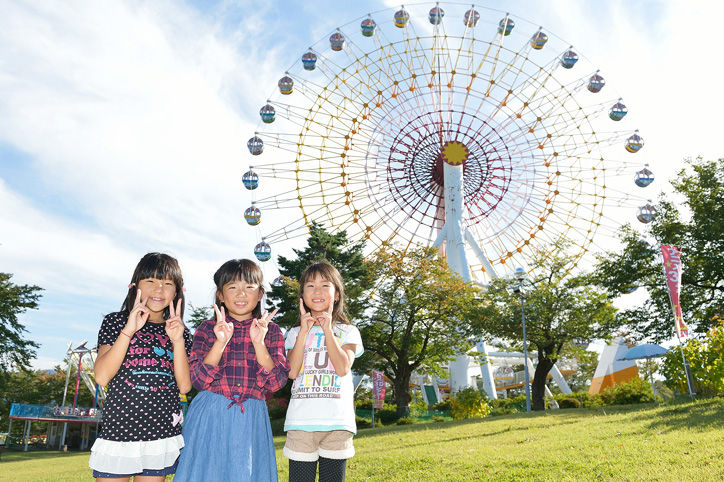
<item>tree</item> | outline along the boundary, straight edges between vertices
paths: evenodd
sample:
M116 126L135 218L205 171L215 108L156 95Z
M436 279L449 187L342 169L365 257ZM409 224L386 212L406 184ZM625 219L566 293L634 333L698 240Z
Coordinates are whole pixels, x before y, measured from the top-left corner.
M60 405L62 403L67 370L56 365L53 370L20 370L9 372L7 376L7 382L0 398L0 431L7 431L9 423L8 417L12 403L49 405L50 404ZM92 406L94 394L88 390L83 382L79 387L77 405L84 407ZM72 404L74 398L75 382L77 372L76 368L71 368L68 390L66 398L66 404ZM40 423L34 423L32 430L36 433L40 430L45 430L44 422ZM22 431L23 423L14 423L13 428L14 434Z
M281 326L290 327L296 323L299 307L299 279L306 268L315 261L325 260L331 263L341 274L344 281L347 311L351 320L360 319L367 305L367 291L371 288L374 279L363 256L364 243L349 244L345 230L335 234L328 233L320 224L312 223L306 249L293 249L298 258L294 259L279 256L278 261L283 282L280 286L273 286L268 295L268 305L272 308L279 308L279 313L273 320Z
M566 356L574 360L576 364L576 372L566 381L573 392L587 391L590 386L599 361L599 353L594 351L590 351L580 346L573 344L566 345Z
M205 321L210 320L213 315L213 306L206 306L196 307L190 303L189 306L191 312L187 319L186 324L191 330L195 330Z
M13 369L27 368L30 360L35 357L35 349L40 346L33 341L25 339L23 335L27 330L18 320L18 316L29 309L37 309L42 287L27 285L16 285L10 281L12 274L0 273L0 388L4 388L7 373Z
M558 242L551 250L539 249L535 255L530 284L526 287L525 316L529 352L537 354L538 363L532 381L532 401L534 410L545 410L545 384L548 373L561 356L575 344L601 338L610 338L612 333L621 323L615 316L615 309L604 292L592 287L587 274L567 275L566 268L572 261L565 251L568 243ZM493 337L517 343L522 343L522 317L520 296L512 291L519 283L509 279L494 280L484 296L486 300L484 330Z
M641 306L625 310L620 314L639 338L650 338L657 342L668 339L673 335L674 324L668 292L664 278L660 244L670 244L682 249L682 273L680 299L684 319L696 333L704 335L724 317L724 196L724 159L709 161L686 159L686 166L671 183L674 189L674 196L662 194L656 206L657 217L640 233L629 225L623 226L619 236L623 244L623 250L607 252L598 257L595 281L614 296L619 296L638 288L646 288L650 297Z
M412 373L419 368L432 373L440 373L443 365L449 362L455 355L465 353L473 347L475 335L480 331L477 326L480 289L473 284L464 282L461 277L450 270L445 260L438 255L436 249L419 247L406 253L391 247L385 247L377 252L370 262L375 273L381 281L373 298L370 315L359 324L366 352L355 368L381 370L391 380L397 405L398 416L404 416L411 399L409 385Z

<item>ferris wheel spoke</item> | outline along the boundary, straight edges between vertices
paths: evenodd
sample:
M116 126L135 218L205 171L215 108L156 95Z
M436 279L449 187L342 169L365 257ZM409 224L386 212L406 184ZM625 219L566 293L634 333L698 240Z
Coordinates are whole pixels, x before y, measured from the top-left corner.
M265 221L269 209L301 209L300 225L289 225L267 240L293 236L314 220L334 230L347 230L350 241L365 239L372 247L395 241L407 248L415 243L432 244L446 221L444 181L446 161L462 163L462 222L491 259L505 271L529 264L536 244L557 242L560 236L570 237L577 250L572 257L579 258L593 246L594 233L607 231L604 212L635 200L635 196L607 185L628 171L623 148L635 153L644 143L627 129L612 129L599 119L609 117L617 122L628 112L623 104L606 115L611 102L593 96L606 83L596 74L576 75L588 68L571 69L578 55L571 48L539 30L529 37L511 32L513 17L502 13L500 27L467 11L464 22L450 10L444 20L437 4L425 17L433 26L417 30L405 8L397 12L391 33L367 16L355 38L351 23L337 29L345 44L324 48L340 37L322 39L304 54L307 64L296 61L296 69L280 88L281 100L270 99L260 113L267 126L259 134L267 147L293 153L290 157L262 156L258 173L264 178L278 180L277 195L253 202L256 209L262 208ZM268 127L275 111L281 122L274 132ZM489 40L480 40L492 25L497 33ZM287 98L293 84L299 95ZM479 275L483 266L471 262Z

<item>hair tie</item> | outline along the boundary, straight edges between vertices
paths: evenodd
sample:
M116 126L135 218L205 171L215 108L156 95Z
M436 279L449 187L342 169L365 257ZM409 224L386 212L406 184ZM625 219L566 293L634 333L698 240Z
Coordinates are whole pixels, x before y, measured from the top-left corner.
M186 287L182 288L182 292L186 292L186 288L184 288Z
M134 286L135 286L135 283L130 283L128 286L129 290L130 289Z

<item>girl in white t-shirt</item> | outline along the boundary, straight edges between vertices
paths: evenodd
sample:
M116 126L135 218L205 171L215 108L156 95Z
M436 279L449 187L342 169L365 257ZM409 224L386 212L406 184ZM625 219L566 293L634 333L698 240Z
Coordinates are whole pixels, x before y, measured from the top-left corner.
M288 332L285 344L291 369L288 378L295 380L284 426L288 436L282 453L289 459L289 482L314 482L319 462L319 480L331 482L345 480L346 460L354 455L353 436L356 432L355 415L353 401L354 390L351 369L355 358L364 352L359 330L350 323L345 314L345 300L343 280L337 269L327 262L316 262L307 268L300 278L300 314L297 325Z

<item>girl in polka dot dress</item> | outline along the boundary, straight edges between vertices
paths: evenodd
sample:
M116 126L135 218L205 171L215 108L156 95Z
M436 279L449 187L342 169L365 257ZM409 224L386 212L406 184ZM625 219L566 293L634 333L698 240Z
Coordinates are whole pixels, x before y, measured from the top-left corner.
M93 446L89 464L97 480L129 481L132 476L135 482L162 482L167 474L174 474L180 449L185 445L180 431L183 414L180 404L180 393L187 393L191 387L188 357L192 341L190 333L182 321L184 297L182 275L176 258L160 253L149 253L142 258L134 271L127 295L120 312L112 313L104 318L98 337L98 352L95 364L95 378L99 385L108 387L108 394L103 408L102 431Z
M275 453L269 418L265 401L267 394L283 387L288 380L289 366L285 354L283 334L278 326L270 321L277 311L262 314L260 305L264 293L262 272L256 263L247 259L234 259L223 264L214 275L216 289L215 318L201 324L195 333L190 359L191 375L194 386L201 391L191 402L183 432L187 445L182 451L174 482L222 481L227 482L274 482L278 481Z

